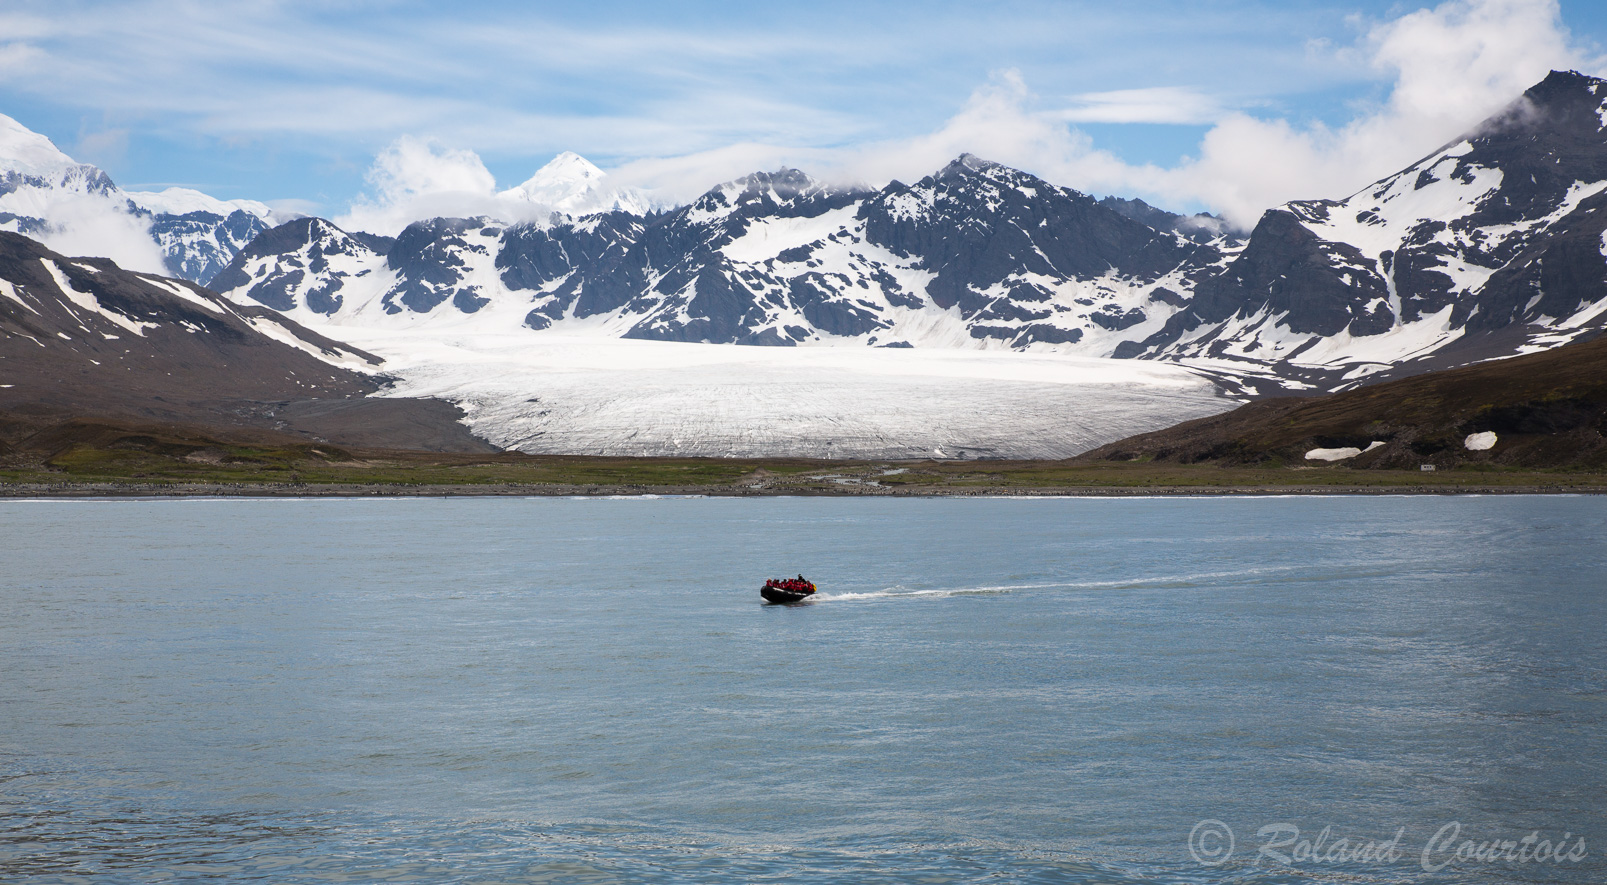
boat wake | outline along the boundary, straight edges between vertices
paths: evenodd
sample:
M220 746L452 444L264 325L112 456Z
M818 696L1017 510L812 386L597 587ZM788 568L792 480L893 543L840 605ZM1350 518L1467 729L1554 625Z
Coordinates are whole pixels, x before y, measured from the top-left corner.
M1066 581L976 586L972 587L918 589L895 585L883 589L854 592L818 593L811 598L818 602L890 599L937 599L974 596L1003 596L1019 592L1097 590L1184 590L1213 585L1225 580L1247 583L1263 583L1283 578L1298 567L1262 567L1179 575L1163 575L1096 581Z
M935 599L968 596L990 596L1007 595L1015 591L1057 588L1067 586L1059 583L1046 584L1032 584L933 589L912 589L897 585L879 590L837 593L817 593L813 599L821 602L834 601L854 601L876 599Z

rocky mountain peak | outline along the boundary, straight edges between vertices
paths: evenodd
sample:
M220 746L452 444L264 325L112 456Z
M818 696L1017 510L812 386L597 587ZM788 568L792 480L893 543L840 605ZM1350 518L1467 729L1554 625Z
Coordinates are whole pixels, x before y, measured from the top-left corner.
M743 219L774 213L789 215L810 211L824 200L840 202L851 197L852 191L841 191L825 186L807 174L794 168L783 167L773 172L757 172L721 184L704 193L699 199L674 216L697 226L722 222L731 217Z
M962 154L937 173L936 177L940 179L951 177L963 177L1000 168L999 164L984 159L967 152Z
M1554 71L1539 83L1525 91L1522 99L1548 117L1561 117L1580 109L1599 110L1607 100L1607 80L1583 74L1576 71Z
M739 192L737 203L744 203L763 199L767 196L778 201L785 201L819 188L820 184L812 177L798 169L787 167L782 167L774 172L755 172L733 182Z

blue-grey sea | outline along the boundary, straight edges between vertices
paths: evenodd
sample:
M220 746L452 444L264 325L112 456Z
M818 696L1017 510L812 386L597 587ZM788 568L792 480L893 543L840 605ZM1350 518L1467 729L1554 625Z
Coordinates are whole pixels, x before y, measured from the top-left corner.
M0 501L0 882L199 882L1502 883L1607 881L1607 497L1506 496L1081 499L452 499ZM823 587L811 605L761 606L760 580L803 572Z

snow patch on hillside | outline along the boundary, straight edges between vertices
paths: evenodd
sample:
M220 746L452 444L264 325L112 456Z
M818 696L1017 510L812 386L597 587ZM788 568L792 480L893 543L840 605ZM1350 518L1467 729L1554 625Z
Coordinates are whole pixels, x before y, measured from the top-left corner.
M40 259L42 264L65 298L71 303L79 308L92 314L100 316L136 335L143 337L146 329L156 329L159 324L136 321L131 318L102 306L94 294L81 291L74 287L64 271L55 262L48 259ZM81 316L73 312L82 329L87 332L92 331Z

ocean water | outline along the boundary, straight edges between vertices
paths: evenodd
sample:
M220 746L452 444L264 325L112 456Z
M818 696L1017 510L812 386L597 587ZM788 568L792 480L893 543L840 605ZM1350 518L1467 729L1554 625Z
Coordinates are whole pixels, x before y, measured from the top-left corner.
M1602 883L1607 870L1607 497L1296 497L1258 498L885 500L767 498L0 501L0 882L775 882ZM756 590L763 577L801 572L824 588L807 606L762 606Z

